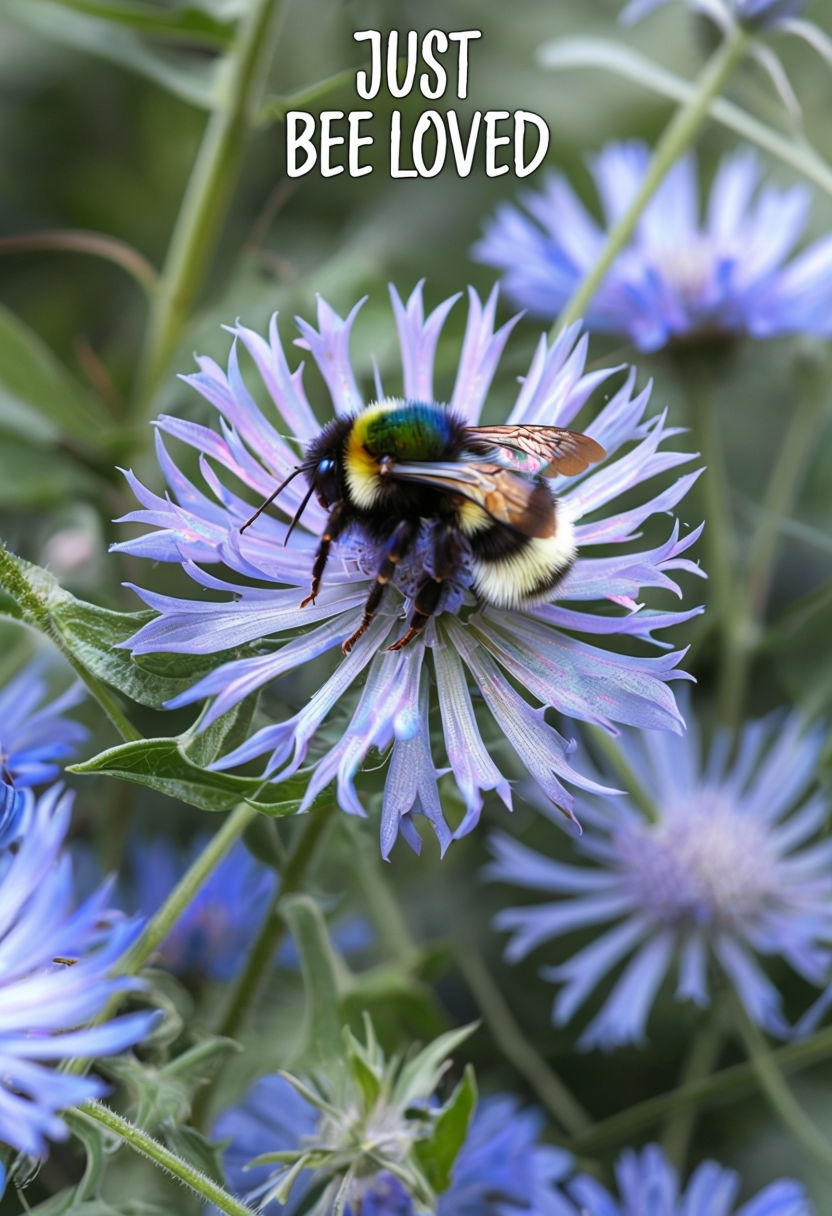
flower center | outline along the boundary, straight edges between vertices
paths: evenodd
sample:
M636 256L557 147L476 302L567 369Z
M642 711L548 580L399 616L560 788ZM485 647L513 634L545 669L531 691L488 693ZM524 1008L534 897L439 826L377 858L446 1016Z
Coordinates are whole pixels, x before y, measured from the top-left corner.
M776 891L775 859L768 848L764 826L737 811L714 791L700 791L696 802L668 810L659 824L647 826L619 840L619 852L625 869L630 873L643 909L660 924L730 927L757 914Z
M711 239L703 234L692 234L679 245L669 245L658 251L654 259L655 266L662 279L672 285L680 298L688 307L700 311L709 308L714 290L714 274L718 259Z

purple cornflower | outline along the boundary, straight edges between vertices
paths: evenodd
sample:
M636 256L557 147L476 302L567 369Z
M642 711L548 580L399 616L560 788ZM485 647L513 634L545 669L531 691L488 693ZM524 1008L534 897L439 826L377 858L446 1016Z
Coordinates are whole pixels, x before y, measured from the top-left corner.
M677 1172L658 1145L651 1144L639 1151L627 1150L621 1154L615 1169L618 1197L612 1194L594 1178L582 1174L568 1183L566 1189L575 1201L581 1216L654 1216L814 1216L815 1209L801 1183L785 1179L774 1182L739 1208L734 1207L741 1182L737 1174L713 1161L705 1161L695 1169L686 1187L681 1188Z
M126 517L153 530L116 548L158 561L180 562L198 589L198 598L177 598L139 589L140 597L159 614L126 643L135 654L161 651L216 654L255 640L269 639L258 656L225 660L170 706L214 698L200 724L203 729L250 693L330 652L338 659L309 701L285 720L262 728L214 766L223 769L266 756L265 776L279 782L308 762L315 765L301 809L335 779L339 805L352 814L366 813L353 783L370 749L390 750L381 817L381 848L387 857L400 831L418 852L421 843L413 821L418 813L430 821L444 850L452 838L470 831L479 819L483 791L492 790L510 807L510 781L492 757L494 730L482 734L484 708L557 813L572 817L573 798L562 783L597 788L571 766L573 745L544 718L547 706L575 719L679 731L682 723L667 681L680 677L678 652L652 657L618 654L602 645L613 634L653 642L652 632L688 619L699 611L646 611L635 602L643 586L679 591L669 572L699 569L683 555L699 534L673 524L659 545L633 548L649 515L673 510L698 474L690 472L664 488L643 493L642 483L691 459L690 455L659 447L674 434L664 415L645 417L649 388L634 396L634 370L585 427L607 451L606 462L579 476L557 480L559 527L573 528L579 556L557 590L557 601L518 611L475 605L465 570L449 583L442 612L402 652L389 652L414 583L424 572L433 525L426 523L415 549L398 565L374 621L345 658L338 648L358 627L379 560L379 544L356 528L337 540L315 605L297 606L310 587L312 564L327 515L311 500L286 547L286 519L262 516L241 536L253 507L225 482L233 478L262 501L299 462L284 433L306 446L321 430L302 389L302 368L290 371L274 319L268 341L238 324L226 374L212 359L201 358L199 373L184 378L218 410L218 430L170 416L159 419L158 458L172 493L160 498L127 474L142 507ZM454 296L425 317L420 285L405 303L392 291L404 380L395 390L383 389L377 373L371 399L358 388L348 345L358 306L344 320L320 300L317 329L301 320L299 345L310 353L326 383L336 416L352 414L395 391L412 401L434 402L434 354ZM505 422L570 426L589 397L616 369L584 372L587 341L573 325L551 345L542 337ZM477 423L514 319L495 331L496 292L484 304L471 291L467 328L448 408L467 423ZM466 810L454 833L443 817L436 779L450 768ZM204 490L185 478L167 451L162 433L198 450ZM263 414L242 379L239 346L251 355L276 412ZM429 702L437 696L446 752L436 765L429 731ZM306 493L297 478L281 493L274 508L290 519ZM334 739L327 720L336 708L349 715ZM631 496L624 511L615 502L623 492ZM343 700L360 684L356 703ZM206 599L204 589L226 597Z
M436 1216L513 1216L520 1210L539 1216L575 1216L573 1207L555 1187L568 1174L572 1160L566 1152L539 1142L541 1119L535 1111L521 1110L516 1099L508 1094L481 1099L453 1169L450 1187L438 1196ZM321 1114L278 1074L259 1079L238 1106L226 1111L214 1125L214 1139L230 1141L223 1155L229 1186L235 1194L249 1194L254 1201L265 1192L274 1166L260 1165L246 1170L247 1162L264 1153L293 1150L319 1138ZM411 1216L419 1210L403 1185L388 1172L362 1180L361 1216ZM311 1174L300 1179L287 1206L271 1201L265 1209L266 1216L289 1215L307 1204Z
M0 850L14 842L22 829L22 818L25 802L19 791L49 781L60 772L60 763L73 755L76 747L86 739L88 733L84 727L63 715L84 699L81 684L75 684L58 697L47 701L48 691L43 660L35 659L22 668L0 691Z
M142 986L138 979L109 975L114 963L136 938L142 923L113 916L108 912L109 884L74 909L71 858L62 851L71 813L72 795L53 786L36 801L31 791L25 791L25 830L17 852L7 858L0 884L0 1141L28 1154L41 1157L48 1150L44 1138L63 1139L68 1134L58 1112L107 1092L108 1087L96 1077L66 1074L44 1065L77 1057L93 1057L118 1053L142 1039L156 1018L156 1013L134 1013L92 1027L76 1029L102 1013L112 995Z
M273 871L256 861L241 842L237 842L228 854L213 871L158 949L160 963L177 974L204 975L219 981L230 980L241 967L267 911L275 887L276 877ZM153 913L171 892L188 866L188 858L179 855L167 840L161 839L146 843L133 843L129 852L133 875L134 905L143 914ZM200 835L189 850L193 859L202 852L208 838Z
M811 192L800 186L785 190L760 185L760 168L754 153L744 150L724 157L714 178L704 220L700 219L699 188L695 157L687 156L670 171L647 205L629 245L618 255L585 314L587 328L625 335L642 351L656 350L675 340L741 335L763 338L800 331L821 336L832 335L832 236L825 236L791 257L806 225ZM503 272L503 286L510 299L538 317L554 319L598 257L609 231L626 210L644 177L651 153L645 143L611 143L589 162L604 213L603 225L591 218L564 177L550 174L541 192L528 191L521 197L528 214L507 203L486 224L484 238L473 248L475 258Z
M701 766L695 720L690 715L685 739L663 734L627 735L622 741L623 754L655 807L655 821L623 798L610 807L598 802L584 810L588 829L576 846L584 862L576 865L543 856L501 834L494 835L488 877L555 896L554 902L504 909L494 923L511 934L506 957L516 962L538 946L551 943L574 930L593 928L593 941L563 962L545 968L544 975L562 986L554 1004L554 1021L566 1024L613 968L628 960L609 997L580 1040L582 1046L607 1048L643 1041L647 1018L660 984L675 960L678 965L677 998L708 1004L707 969L712 962L728 978L752 1019L774 1035L787 1033L779 993L763 972L756 956L778 956L814 985L824 984L829 974L832 921L832 840L811 841L827 816L828 802L819 794L807 795L825 741L823 729L804 730L797 716L779 716L745 725L736 761L728 761L728 734L718 734L705 765Z

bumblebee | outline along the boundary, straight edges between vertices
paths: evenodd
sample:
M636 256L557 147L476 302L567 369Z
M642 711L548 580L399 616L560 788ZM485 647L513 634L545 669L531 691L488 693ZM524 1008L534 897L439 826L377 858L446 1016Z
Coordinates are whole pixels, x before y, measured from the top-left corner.
M604 449L589 436L556 427L535 425L473 427L442 405L389 399L331 421L307 447L301 462L239 531L244 532L294 477L303 474L310 487L288 529L286 540L313 494L329 513L313 564L311 588L300 607L316 601L332 545L347 529L355 526L380 545L381 557L358 630L341 645L346 654L368 627L399 562L409 553L426 522L432 524L432 560L413 594L411 618L406 633L388 648L396 652L416 637L439 607L443 586L468 560L472 573L471 590L480 602L503 608L517 608L547 599L574 562L576 550L571 522L564 517L546 479L556 474L575 475L604 456Z

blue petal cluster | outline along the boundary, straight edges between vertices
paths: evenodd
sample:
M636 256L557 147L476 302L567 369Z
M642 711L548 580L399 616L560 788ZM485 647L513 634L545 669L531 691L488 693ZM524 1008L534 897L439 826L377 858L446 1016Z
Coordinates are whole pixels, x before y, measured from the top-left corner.
M576 1203L580 1216L650 1216L813 1216L815 1210L802 1184L791 1180L780 1180L766 1187L754 1198L737 1209L736 1200L740 1187L740 1177L733 1171L725 1169L714 1161L705 1161L695 1169L686 1187L682 1187L677 1173L658 1145L648 1145L642 1151L628 1150L621 1154L616 1167L617 1197L612 1194L594 1178L580 1175L568 1184L567 1190Z
M482 1099L476 1110L466 1139L455 1164L450 1187L438 1197L437 1216L515 1216L520 1209L538 1216L574 1216L574 1209L556 1187L571 1169L571 1157L563 1151L539 1142L541 1120L536 1112L520 1109L516 1099L508 1094ZM215 1124L214 1138L229 1141L223 1158L230 1189L255 1201L266 1189L274 1167L265 1165L246 1170L247 1162L264 1153L294 1150L316 1135L320 1114L282 1077L273 1074L257 1081L239 1105L226 1111ZM362 1181L360 1216L413 1216L417 1208L401 1184L388 1173ZM304 1205L306 1188L297 1186L287 1207L272 1203L265 1208L266 1216L289 1216Z
M832 236L825 236L794 255L807 223L811 193L802 186L784 190L760 184L760 168L755 154L745 150L725 156L716 173L703 220L696 162L692 155L684 158L669 173L646 206L630 244L617 257L587 310L587 328L625 335L641 350L652 351L676 340L748 334L759 339L793 331L823 336L832 335ZM485 226L484 238L473 248L475 258L501 271L503 287L510 299L537 317L554 319L597 260L611 229L628 208L644 178L651 153L645 143L610 143L589 163L604 213L602 225L592 219L563 175L550 174L541 192L528 191L521 198L526 211L505 203Z
M127 475L142 507L126 517L149 530L116 548L155 561L179 562L196 587L193 599L138 591L157 614L128 644L135 654L161 651L214 654L267 638L259 656L225 660L171 706L212 698L203 728L255 690L334 651L339 661L308 702L288 719L264 727L215 766L224 768L265 757L264 776L279 782L315 758L302 810L334 779L341 808L352 814L366 814L354 782L371 748L390 751L381 818L381 851L387 857L399 833L418 851L417 815L429 820L443 849L478 823L484 791L493 790L510 806L510 784L486 741L497 729L548 800L553 818L572 817L573 797L564 784L597 788L572 766L574 744L551 725L544 712L550 706L569 718L680 731L681 721L668 682L678 678L680 653L620 655L605 645L615 635L653 642L652 633L688 619L698 611L649 611L636 603L642 587L679 591L671 572L699 570L684 554L699 535L672 522L661 544L637 547L647 517L673 510L697 476L688 472L669 485L645 490L646 483L692 459L662 445L676 433L662 416L647 416L648 389L634 395L633 371L584 427L607 450L606 462L577 477L558 479L559 510L574 520L579 558L558 589L558 601L520 612L475 606L462 576L456 598L416 641L399 653L386 652L424 560L424 548L402 562L373 623L344 659L338 647L358 626L378 562L377 545L357 529L340 539L317 602L300 609L326 513L311 501L286 547L287 526L306 492L296 479L274 504L281 518L263 516L241 536L253 500L264 500L298 463L297 453L283 437L288 433L305 446L321 429L304 392L301 367L291 370L274 320L267 340L238 324L227 371L205 357L189 381L218 413L217 428L170 416L158 420L158 460L171 492L162 498ZM453 297L425 316L420 286L405 303L392 291L403 373L402 383L385 389L377 375L372 398L359 389L348 346L358 307L344 320L321 300L317 328L299 319L300 346L310 353L328 388L335 414L344 416L388 395L434 402L434 356ZM551 344L542 338L514 401L499 421L572 426L591 394L618 369L586 371L587 340L574 325ZM495 329L496 292L483 304L473 292L449 409L477 424L514 321ZM465 815L453 833L445 820L436 782L449 768L465 803ZM197 449L202 486L185 477L167 450L163 434ZM240 365L241 348L249 354L273 403L266 414L244 383ZM446 754L435 760L429 730L431 699L437 697ZM484 732L471 684L480 691L492 728ZM331 716L336 707L349 716L332 743ZM616 501L628 493L626 510Z
M30 790L25 792L25 830L17 852L6 858L0 885L0 1142L37 1157L46 1154L46 1138L61 1139L68 1134L58 1112L106 1092L108 1087L97 1078L59 1072L46 1065L77 1057L93 1057L119 1052L143 1039L155 1019L155 1013L130 1014L86 1029L75 1029L99 1015L114 994L142 986L135 978L109 976L114 963L136 938L142 923L108 911L110 887L106 885L75 909L71 861L63 849L71 812L71 795L54 786L36 800Z
M622 742L624 756L655 807L654 822L629 801L587 804L584 814L588 829L576 846L581 864L566 863L540 855L504 835L494 835L488 877L554 896L551 902L502 910L494 923L511 934L506 957L516 962L535 948L553 943L575 930L607 926L574 955L545 968L544 975L561 986L553 1011L556 1023L567 1023L612 970L628 960L604 1005L583 1034L582 1046L607 1048L643 1041L647 1017L661 983L674 962L678 965L677 998L708 1004L707 968L714 963L728 978L754 1021L777 1036L787 1034L780 995L759 966L759 956L780 957L812 984L821 986L829 977L832 933L832 839L814 840L828 813L828 799L809 792L824 743L824 730L805 731L799 718L779 716L745 726L736 762L728 762L728 735L718 736L705 766L701 764L695 722L690 716L685 739L663 734L628 735Z
M241 842L237 842L200 888L158 949L160 963L179 975L203 975L219 981L227 981L237 973L245 959L274 892L276 881L275 872L256 861ZM192 844L189 857L181 854L165 839L132 843L129 853L133 879L132 905L143 914L151 914L164 902L190 864L204 849L209 837L200 835Z
M84 695L82 685L75 684L59 697L48 699L48 688L45 676L46 664L38 658L28 664L0 690L0 850L8 847L21 834L25 801L20 791L52 780L60 772L60 763L70 758L88 735L85 728L64 715L81 701Z

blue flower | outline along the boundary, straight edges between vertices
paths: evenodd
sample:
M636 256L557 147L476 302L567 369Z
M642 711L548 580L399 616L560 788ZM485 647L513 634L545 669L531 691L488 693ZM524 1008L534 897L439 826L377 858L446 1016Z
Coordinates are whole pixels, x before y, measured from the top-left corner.
M640 1151L628 1150L621 1154L616 1167L617 1197L590 1176L578 1176L567 1185L568 1192L575 1200L581 1216L651 1216L813 1216L815 1210L802 1184L791 1180L780 1180L766 1187L754 1198L739 1208L735 1206L740 1184L738 1175L713 1161L705 1161L693 1172L686 1188L681 1188L677 1173L657 1145L649 1145Z
M553 1008L556 1023L567 1023L609 972L628 959L608 999L582 1036L581 1046L606 1048L643 1041L647 1018L658 988L675 959L678 963L677 998L708 1004L708 965L714 963L731 982L752 1020L776 1035L787 1033L779 993L760 968L758 956L780 957L812 984L821 985L829 975L832 910L832 840L812 841L829 812L827 799L808 793L824 743L823 729L804 731L798 717L775 717L745 726L736 762L728 760L728 736L718 734L706 764L701 767L695 722L689 717L686 739L663 734L628 735L621 744L626 759L655 806L655 823L630 802L599 803L584 810L589 828L577 846L581 865L547 858L503 835L494 835L489 877L555 896L553 902L502 910L494 923L511 934L506 956L513 962L575 930L593 929L593 941L565 960L545 968L544 975L562 986Z
M141 598L159 614L127 644L135 654L161 651L214 654L267 638L258 656L229 659L169 704L177 706L212 697L202 729L253 691L328 654L335 656L311 699L287 719L265 726L215 765L224 768L266 756L265 775L278 782L311 761L315 766L301 810L334 778L340 807L352 814L366 814L354 781L371 748L390 751L381 818L381 851L387 857L400 831L418 852L417 814L430 821L443 848L476 825L488 789L510 806L510 781L492 756L494 724L550 801L553 818L572 815L573 798L562 783L585 787L588 781L571 765L573 746L544 717L548 705L572 718L680 731L681 722L668 682L680 677L678 652L656 657L616 654L602 644L614 634L652 642L652 632L688 619L697 612L635 610L641 587L677 589L670 572L699 569L683 555L699 534L672 524L666 540L652 547L633 547L649 515L673 510L697 475L691 472L662 489L644 492L643 483L691 459L689 455L660 448L675 433L663 416L645 417L649 389L634 396L634 371L585 427L606 449L609 459L589 473L558 480L561 527L572 528L580 553L553 601L524 611L475 606L465 572L451 585L444 611L404 651L389 653L415 579L423 574L430 528L427 524L413 556L402 561L370 628L342 658L339 645L357 629L378 563L378 544L356 528L339 540L316 604L300 609L326 515L311 501L288 544L286 518L262 517L241 536L252 507L238 492L243 485L261 502L298 462L283 436L288 432L305 445L321 431L302 387L301 368L291 372L274 320L267 341L238 324L227 372L203 357L198 374L186 378L219 413L218 429L169 416L159 419L158 457L171 494L160 498L127 474L142 507L126 517L151 529L116 548L157 561L179 562L197 587L193 599L140 591ZM509 422L570 426L591 394L614 370L584 372L587 342L573 326L550 345L542 338L509 415ZM514 320L495 331L496 294L483 305L473 292L450 409L470 423L477 422ZM320 301L317 328L300 320L301 344L318 366L338 416L361 410L367 399L357 384L348 347L357 307L345 321ZM392 293L403 368L402 393L411 400L434 401L434 354L452 298L424 317L421 287L405 303ZM453 834L444 818L437 785L446 761L465 803L465 815ZM203 489L186 478L168 453L162 434L199 451ZM242 379L240 346L252 356L275 411L263 414ZM435 761L429 731L429 703L435 694L441 716L445 755ZM274 504L283 517L292 518L306 493L295 479ZM478 690L494 723L484 738L470 683ZM347 717L331 728L335 707ZM377 376L373 397L386 399ZM623 511L616 500L625 492L630 497ZM605 556L591 555L596 545L608 547Z
M83 687L79 684L73 685L59 697L48 700L48 687L44 677L45 663L37 658L26 666L0 690L0 850L9 846L20 834L25 801L18 791L49 781L59 773L61 763L73 755L77 746L85 740L88 733L84 727L63 715L83 699Z
M805 229L811 194L801 186L782 191L772 186L760 187L760 169L755 155L742 150L724 158L714 178L704 220L700 219L698 175L695 158L689 155L671 169L643 213L631 242L615 260L586 313L587 328L626 335L640 350L653 351L675 340L741 335L763 338L800 331L826 337L832 334L832 236L827 235L791 257ZM540 318L554 319L598 257L610 229L625 211L644 178L650 155L647 145L637 142L608 144L590 163L604 214L603 225L591 218L564 177L550 174L541 192L526 192L522 200L529 215L512 205L503 205L485 227L485 236L473 249L475 258L503 272L503 286L510 299Z
M243 964L273 895L276 879L274 872L255 860L243 844L238 841L201 887L157 951L161 964L177 974L204 975L219 981L231 980ZM208 838L200 835L189 849L190 858L180 855L168 841L134 842L129 850L133 879L133 905L143 914L151 914L163 903L190 864L203 850Z
M514 1097L502 1094L480 1101L453 1170L451 1186L438 1197L437 1216L515 1216L520 1209L536 1216L574 1216L573 1208L555 1187L571 1169L571 1158L566 1152L539 1142L541 1120L536 1112L520 1109ZM215 1124L214 1139L230 1139L223 1157L229 1185L234 1194L249 1194L253 1200L265 1192L273 1166L264 1165L246 1169L247 1162L264 1153L292 1150L315 1137L321 1116L286 1080L275 1074L258 1080L239 1105L225 1112ZM403 1185L387 1172L362 1181L360 1216L413 1216L417 1209ZM308 1190L302 1186L293 1191L289 1205L282 1207L274 1201L265 1208L267 1216L290 1215L307 1199Z
M725 31L735 22L749 29L764 31L777 26L786 31L805 34L800 28L808 23L794 21L806 7L809 0L688 0L689 6L710 18ZM621 21L626 24L635 23L650 12L667 4L671 0L629 0L621 14Z
M156 1013L130 1014L86 1029L76 1029L102 1013L112 995L142 986L137 979L109 975L114 964L137 937L142 923L112 915L108 910L109 886L105 886L74 910L71 859L62 850L70 818L72 796L53 786L37 800L26 790L25 830L17 852L7 858L0 884L0 1141L30 1155L46 1154L45 1138L64 1139L68 1131L58 1115L62 1110L107 1092L107 1085L93 1076L76 1076L46 1067L49 1062L114 1054L141 1041L156 1018Z

